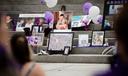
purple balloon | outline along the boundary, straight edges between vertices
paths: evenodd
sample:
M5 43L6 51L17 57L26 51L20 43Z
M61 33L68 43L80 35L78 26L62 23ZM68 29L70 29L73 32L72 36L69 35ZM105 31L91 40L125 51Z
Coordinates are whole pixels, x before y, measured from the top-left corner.
M89 9L94 5L92 3L88 2L86 2L83 6L83 11L87 16L89 13Z
M50 23L54 18L54 16L52 12L50 11L46 11L45 14L45 19L47 23Z

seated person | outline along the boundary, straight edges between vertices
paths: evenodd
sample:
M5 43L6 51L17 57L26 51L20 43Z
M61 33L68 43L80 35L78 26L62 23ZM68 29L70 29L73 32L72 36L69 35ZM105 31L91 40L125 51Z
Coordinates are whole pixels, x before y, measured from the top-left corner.
M18 62L19 66L19 67L21 71L20 74L21 72L21 76L45 76L43 70L42 72L41 66L33 62L32 61L30 57L31 56L30 51L30 49L28 45L28 42L25 36L20 34L16 34L12 36L11 41L11 45L12 53L17 62Z
M68 23L64 16L64 14L61 14L57 23L56 28L57 29L58 29L61 30L59 29L65 30L63 29L68 29Z

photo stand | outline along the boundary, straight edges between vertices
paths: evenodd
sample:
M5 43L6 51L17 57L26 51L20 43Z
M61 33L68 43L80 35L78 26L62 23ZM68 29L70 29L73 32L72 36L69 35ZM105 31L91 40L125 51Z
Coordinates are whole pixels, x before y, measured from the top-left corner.
M70 46L66 46L64 47L64 51L63 55L69 55L70 53Z

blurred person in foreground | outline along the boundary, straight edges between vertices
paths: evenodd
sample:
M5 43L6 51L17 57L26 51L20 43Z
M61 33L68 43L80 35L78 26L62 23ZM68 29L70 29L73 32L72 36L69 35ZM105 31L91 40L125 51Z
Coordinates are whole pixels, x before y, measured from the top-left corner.
M113 61L112 66L110 70L104 74L98 75L96 76L128 76L128 35L127 37L128 29L128 4L125 4L124 6L116 17L116 19L114 23L114 27L115 33L118 43L117 51L117 55L113 57Z
M16 34L14 35L13 35L11 39L11 43L12 53L14 57L20 66L19 65L21 72L20 71L21 75L22 76L45 76L44 72L39 64L37 64L33 62L32 63L31 56L31 49L29 47L28 42L25 36L25 35L20 34Z
M18 71L16 71L16 65L14 60L11 54L9 43L9 38L7 37L9 37L7 24L6 23L6 16L1 14L0 15L0 76L19 76L18 73Z

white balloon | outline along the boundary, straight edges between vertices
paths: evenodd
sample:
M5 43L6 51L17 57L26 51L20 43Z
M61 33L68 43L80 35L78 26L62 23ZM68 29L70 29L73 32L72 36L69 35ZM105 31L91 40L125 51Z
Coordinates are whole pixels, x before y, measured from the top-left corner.
M91 18L92 19L100 14L100 8L96 6L92 6L89 10L89 15Z
M52 8L56 6L58 2L58 0L45 0L46 4L49 8Z
M102 15L99 15L95 17L94 16L93 20L92 20L94 24L100 24L100 22L98 21L100 17L101 19Z

